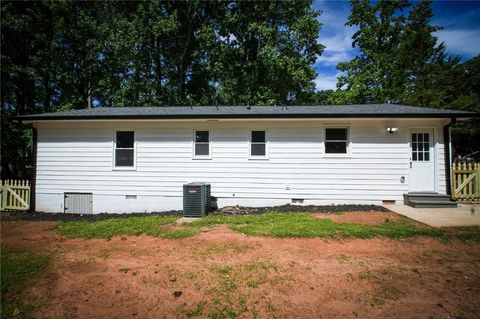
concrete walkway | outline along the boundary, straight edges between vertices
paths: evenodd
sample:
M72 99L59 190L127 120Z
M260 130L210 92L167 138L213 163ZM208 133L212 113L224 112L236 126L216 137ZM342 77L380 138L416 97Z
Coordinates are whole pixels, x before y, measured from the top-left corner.
M394 204L390 205L382 205L392 211L405 216L422 223L435 227L469 226L480 226L480 205L473 205L459 204L458 208L414 208L401 204Z

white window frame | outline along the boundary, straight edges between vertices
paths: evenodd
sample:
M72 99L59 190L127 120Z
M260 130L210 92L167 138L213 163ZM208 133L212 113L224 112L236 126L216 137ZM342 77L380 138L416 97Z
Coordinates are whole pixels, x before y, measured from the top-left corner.
M269 158L269 133L267 130L263 129L251 129L248 134L249 134L248 153L248 159L251 160L268 160ZM252 142L252 133L255 131L264 131L265 133L265 143L264 141L265 147L265 155L252 155L251 151L252 149L252 144L262 144L264 143L256 142Z
M410 157L412 162L427 163L432 162L433 160L433 156L435 151L433 137L433 131L432 129L432 133L423 131L418 131L412 130L410 133ZM425 134L426 132L429 136L429 142L428 140L429 145L428 152L429 156L429 160L424 160L426 151L423 147L423 151L418 151L418 142L419 144L418 138L418 134ZM423 158L420 162L418 159L419 152L422 152ZM417 134L417 141L413 142L412 134ZM417 142L417 150L413 152L413 144ZM413 158L413 153L416 152L417 158L415 161ZM422 136L422 141L421 143L424 144L425 142ZM430 148L432 148L433 152L430 151ZM429 129L424 129L427 130Z
M131 129L118 129L113 132L113 137L112 141L113 146L112 167L113 170L136 170L137 158L137 133L135 130ZM134 136L134 140L133 149L134 153L133 158L133 166L116 166L116 154L117 146L116 148L117 138L117 132L133 132ZM123 149L131 149L129 148L120 148Z
M324 133L324 137L323 141L324 145L323 144L324 148L323 156L326 157L333 157L331 158L340 157L351 157L351 147L350 130L350 126L348 125L325 125L323 133ZM346 129L347 131L347 139L345 140L331 140L327 141L326 139L326 135L327 129ZM326 150L326 143L328 142L346 142L346 153L327 153Z
M211 160L212 158L212 135L210 130L206 129L195 129L194 131L193 129L192 144L192 159L197 160ZM207 131L209 140L208 141L209 151L209 155L197 155L195 154L196 140L196 132L198 131ZM204 144L208 144L205 142L198 142Z

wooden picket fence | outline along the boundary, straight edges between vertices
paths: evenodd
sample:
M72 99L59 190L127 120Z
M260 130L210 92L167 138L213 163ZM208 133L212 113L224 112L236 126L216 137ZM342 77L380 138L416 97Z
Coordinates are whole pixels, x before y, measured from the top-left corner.
M2 180L0 187L1 198L0 207L0 211L11 210L28 210L30 207L30 182L26 180Z
M480 163L452 163L452 198L461 202L470 203L480 203Z

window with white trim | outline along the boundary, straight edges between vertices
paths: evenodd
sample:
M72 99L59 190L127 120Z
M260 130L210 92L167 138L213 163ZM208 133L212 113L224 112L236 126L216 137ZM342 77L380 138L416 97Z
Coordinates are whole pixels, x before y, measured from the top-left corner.
M412 133L412 160L415 161L430 161L430 134L428 133Z
M134 131L117 131L116 134L114 157L115 159L115 167L134 167L135 163L135 136Z
M265 157L266 155L266 131L251 131L250 155L252 157Z
M334 128L325 128L325 154L348 154L348 128L340 128L336 127Z
M194 138L195 138L194 143L194 156L197 157L209 157L210 155L210 146L209 131L195 131Z

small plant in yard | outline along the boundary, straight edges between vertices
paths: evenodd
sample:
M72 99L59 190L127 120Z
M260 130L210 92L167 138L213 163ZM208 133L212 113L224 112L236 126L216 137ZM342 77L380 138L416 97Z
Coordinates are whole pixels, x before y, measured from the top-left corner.
M1 266L1 318L8 318L25 317L34 310L34 304L26 304L14 297L19 293L26 287L29 282L37 277L44 268L48 266L50 259L49 255L37 253L28 248L2 245L1 248L0 260Z

